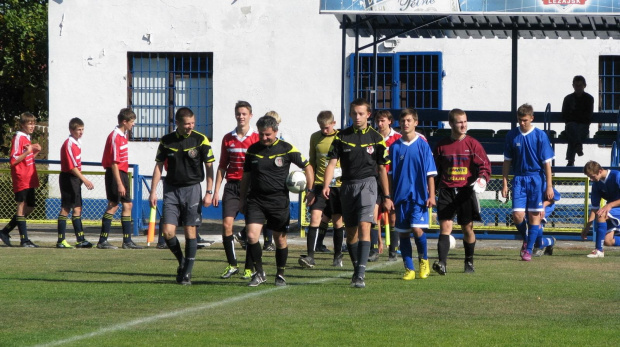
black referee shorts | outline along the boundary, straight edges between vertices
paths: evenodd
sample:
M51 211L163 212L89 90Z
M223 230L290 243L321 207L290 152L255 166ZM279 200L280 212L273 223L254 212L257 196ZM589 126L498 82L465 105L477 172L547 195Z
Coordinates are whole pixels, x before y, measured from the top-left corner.
M268 229L279 232L287 232L290 221L290 201L288 195L277 194L266 197L263 196L259 197L250 195L247 200L247 212L245 216L246 224L264 224Z

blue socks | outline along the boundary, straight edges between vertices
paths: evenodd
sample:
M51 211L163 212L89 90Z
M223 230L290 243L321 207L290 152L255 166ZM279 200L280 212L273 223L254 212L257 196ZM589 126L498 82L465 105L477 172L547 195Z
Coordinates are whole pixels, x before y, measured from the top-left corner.
M415 270L412 258L412 245L409 237L409 233L400 233L400 246L401 254L405 268L411 270Z
M527 252L528 250L531 254L532 253L535 242L538 236L542 231L542 229L540 225L530 225L528 226L527 247Z
M400 233L400 249L403 260L404 265L407 269L412 270L416 270L413 262L412 253L413 251L411 241L409 235L411 234L407 232L408 233ZM427 240L426 235L424 232L420 237L414 236L414 240L416 245L417 250L419 259L428 259L427 250Z
M428 259L427 250L427 240L426 233L423 233L420 237L414 236L414 240L416 244L419 259Z
M596 224L596 229L595 248L598 250L602 252L603 250L603 246L604 240L607 230L607 223L605 222L595 222Z

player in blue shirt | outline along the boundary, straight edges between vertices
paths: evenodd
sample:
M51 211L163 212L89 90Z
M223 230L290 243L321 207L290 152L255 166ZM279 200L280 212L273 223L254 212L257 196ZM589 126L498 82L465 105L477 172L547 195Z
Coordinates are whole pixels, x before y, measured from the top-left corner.
M523 261L530 261L535 242L541 232L541 214L544 210L543 203L545 199L549 200L553 198L551 163L554 157L554 153L546 133L532 125L534 114L532 106L528 104L524 104L517 109L517 116L519 127L511 130L506 137L504 153L504 161L502 170L503 180L502 195L505 199L508 195L508 177L511 166L514 174L512 185L513 209L513 220L519 232L523 235L527 232L526 248L521 257ZM543 192L543 176L546 181L546 188ZM526 210L528 211L528 219L524 219Z
M428 262L426 234L423 229L429 228L429 219L428 208L435 205L435 195L434 176L438 175L431 149L427 142L414 131L418 123L418 116L416 110L409 108L402 110L400 116L400 124L402 137L392 144L389 149L389 158L392 163L389 176L396 214L395 230L399 233L401 254L405 268L404 280L411 280L416 279L412 256L412 247L409 234L413 232L418 253L419 265L419 278L426 279L430 273L430 267Z
M591 204L591 213L587 225L583 228L581 236L585 239L588 231L595 219L597 224L597 230L595 242L595 250L586 256L589 258L604 258L604 253L603 246L620 246L620 236L615 235L620 229L620 172L615 170L607 170L602 168L599 163L590 160L584 167L584 174L592 181ZM601 199L605 199L606 203L604 207L600 207Z

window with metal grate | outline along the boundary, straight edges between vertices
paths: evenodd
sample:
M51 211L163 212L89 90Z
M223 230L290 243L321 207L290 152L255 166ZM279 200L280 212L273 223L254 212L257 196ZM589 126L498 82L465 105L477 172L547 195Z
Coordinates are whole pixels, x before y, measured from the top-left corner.
M196 116L196 123L195 130L204 134L212 140L212 117L213 101L212 65L213 53L184 53L128 52L128 106L133 109L137 117L130 139L134 141L158 141L165 134L175 130L174 115L177 109L181 107L190 107Z

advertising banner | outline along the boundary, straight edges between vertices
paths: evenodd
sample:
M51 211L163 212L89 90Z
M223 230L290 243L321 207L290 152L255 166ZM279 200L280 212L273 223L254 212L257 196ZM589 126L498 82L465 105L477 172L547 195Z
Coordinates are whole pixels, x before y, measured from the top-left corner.
M359 13L368 12L390 14L425 14L474 14L500 14L504 15L511 14L523 15L528 14L551 14L555 13L576 14L616 15L620 14L620 0L321 0L320 7L320 13Z

